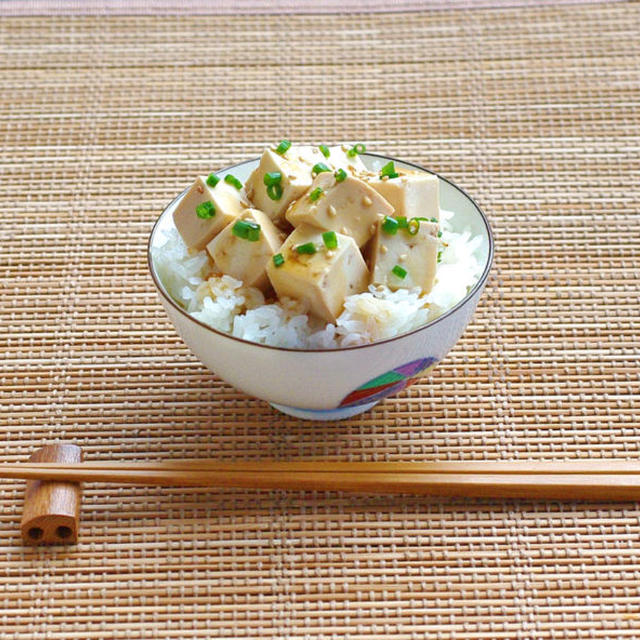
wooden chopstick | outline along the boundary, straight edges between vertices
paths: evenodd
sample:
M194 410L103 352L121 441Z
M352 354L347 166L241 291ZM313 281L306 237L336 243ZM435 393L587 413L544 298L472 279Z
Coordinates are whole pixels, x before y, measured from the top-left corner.
M258 462L221 462L208 460L142 463L88 462L74 465L33 463L0 465L0 477L9 478L167 486L207 486L267 489L362 492L367 493L403 493L442 496L551 499L568 500L640 500L640 464L631 461L513 462L374 463L317 461L295 462L266 461Z
M76 465L55 463L8 463L0 466L0 478L5 470L9 472L30 467L46 470L75 469L81 470L114 471L244 471L300 473L403 473L506 474L585 474L589 475L640 474L640 461L614 460L534 461L448 461L426 462L350 462L323 460L291 461L258 460L250 461L221 461L213 459L181 459L146 462L114 461L86 461Z

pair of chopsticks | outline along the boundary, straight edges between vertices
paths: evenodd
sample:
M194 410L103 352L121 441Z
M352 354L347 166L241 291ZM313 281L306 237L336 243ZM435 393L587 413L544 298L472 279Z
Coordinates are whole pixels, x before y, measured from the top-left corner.
M402 493L441 496L549 499L568 500L640 500L640 462L603 460L559 462L531 461L430 462L426 463L306 461L302 462L260 461L223 462L207 459L149 462L87 462L75 464L42 463L0 464L0 477L17 479L169 486L233 487L240 488L318 491L339 491L384 494Z

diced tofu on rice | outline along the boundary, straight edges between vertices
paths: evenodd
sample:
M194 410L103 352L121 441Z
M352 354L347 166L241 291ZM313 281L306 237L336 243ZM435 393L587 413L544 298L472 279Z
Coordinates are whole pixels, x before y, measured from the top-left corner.
M424 295L431 291L436 273L438 248L438 224L428 221L412 221L412 235L406 227L400 228L394 227L396 233L392 234L385 232L384 220L380 220L372 243L370 257L371 283L375 285L384 285L393 291L401 288L410 289L418 287Z
M412 218L412 217L439 218L439 181L437 175L424 173L413 173L411 174L401 174L395 178L383 180L378 177L369 180L369 184L394 208L394 216Z
M212 238L234 219L249 205L244 192L221 180L213 188L208 184L206 176L199 176L176 207L173 214L174 224L188 248L202 250Z
M325 245L322 231L309 225L301 225L289 236L279 251L284 261L278 265L272 260L267 266L268 276L279 298L286 297L302 302L311 313L327 322L335 322L342 311L346 297L364 291L368 285L369 273L363 258L352 237L335 233L336 247L329 250Z
M312 184L312 164L314 157L323 158L322 154L317 149L317 156L314 155L311 147L291 147L282 155L270 149L266 149L261 158L259 165L250 175L245 185L248 196L256 208L262 211L276 224L280 223L289 204L303 195ZM280 180L277 188L271 188L265 182L266 174L280 174Z
M263 291L269 288L269 281L266 274L266 265L283 242L284 236L264 213L256 209L246 209L239 217L224 228L207 246L207 250L213 259L216 267L223 273L242 281L247 286L256 287Z
M298 348L331 348L371 342L403 333L424 324L461 300L480 275L482 264L475 253L483 241L469 231L455 232L450 225L451 213L440 209L438 176L398 167L391 161L379 170L368 170L355 147L297 145L284 142L267 150L243 187L238 180L199 176L173 211L175 228L152 251L155 268L169 294L197 319L235 336L265 344Z
M378 217L393 214L393 209L390 204L365 182L349 175L342 182L337 182L335 176L329 172L321 172L314 180L308 192L291 205L286 214L287 220L294 226L309 224L324 230L330 230L353 237L358 247L362 247L374 234Z
M329 147L329 156L327 159L327 164L335 170L342 169L349 171L352 174L356 174L367 171L366 167L357 153L350 155L348 154L349 148L345 145L338 145Z

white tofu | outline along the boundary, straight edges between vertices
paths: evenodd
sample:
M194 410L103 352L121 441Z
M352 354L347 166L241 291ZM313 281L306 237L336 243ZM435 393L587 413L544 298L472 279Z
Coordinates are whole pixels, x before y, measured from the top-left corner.
M369 275L367 267L357 246L351 237L337 233L338 247L329 251L324 244L321 230L308 225L301 225L292 232L279 250L285 261L281 266L276 267L271 259L267 266L267 274L279 298L286 297L302 302L311 313L327 322L335 322L343 309L345 298L350 295L364 291L367 286ZM297 253L296 247L312 242L317 248L317 253L310 255Z
M384 232L382 228L383 220L378 223L377 231L371 246L370 261L372 284L388 286L392 290L420 287L423 293L427 293L431 290L434 281L437 263L438 243L438 224L421 220L417 235L410 235L406 229L399 229L395 235L390 235ZM396 265L408 272L403 279L392 272Z
M261 158L259 166L252 172L245 185L248 197L256 208L264 212L276 224L282 220L285 211L291 202L302 196L310 186L312 182L311 171L313 156L309 148L292 147L282 156L269 149L265 150ZM277 200L271 199L267 192L267 187L264 183L264 175L271 172L280 172L282 176L280 184L282 191L281 197ZM319 156L324 156L318 151Z
M269 281L266 274L266 265L282 244L284 236L264 213L255 209L246 209L238 218L224 228L207 246L207 250L220 271L242 281L245 285L256 287L264 291L269 288ZM254 241L237 236L232 230L239 220L256 223L260 227L258 239Z
M341 168L351 172L351 174L357 175L368 170L357 153L354 157L349 157L347 153L350 147L343 145L338 145L336 146L329 147L330 154L329 158L324 159L326 164L336 170Z
M329 166L325 157L317 146L307 145L297 145L290 148L285 155L293 159L301 164L306 164L310 169L316 164L321 162Z
M369 184L392 205L395 211L394 215L398 217L403 216L408 218L415 217L422 217L439 219L439 178L431 173L402 173L398 178L383 180L378 178L368 179Z
M248 205L244 190L240 191L221 180L214 188L207 185L205 176L199 176L175 209L173 215L174 224L187 246L201 251L210 240L241 213ZM197 211L198 206L208 202L214 207L209 212L203 211L200 215L212 215L206 218L199 217Z
M328 147L329 151L329 157L325 157L318 146L304 145L292 146L286 155L291 157L302 164L306 163L312 168L318 163L322 163L329 167L333 172L341 168L347 170L352 174L367 170L364 164L357 154L353 157L349 157L347 153L350 147L344 145L340 145Z
M352 176L348 176L343 182L336 182L334 175L329 172L323 172L316 177L308 192L291 206L286 213L287 220L295 227L304 224L310 224L324 230L331 230L353 237L358 247L362 247L374 234L379 216L391 215L394 211L390 204L366 183ZM311 195L318 188L322 189L321 196L312 202Z

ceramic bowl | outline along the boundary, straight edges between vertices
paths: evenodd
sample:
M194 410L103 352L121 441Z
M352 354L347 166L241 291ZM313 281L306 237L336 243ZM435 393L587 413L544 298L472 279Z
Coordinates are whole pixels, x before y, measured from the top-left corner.
M452 227L461 230L467 228L482 237L481 256L484 266L481 277L464 299L438 318L419 328L393 338L370 344L330 350L299 350L261 345L237 338L212 328L189 315L168 293L155 270L151 253L162 231L173 227L172 213L184 192L168 205L156 222L150 236L148 250L149 267L162 304L181 337L202 363L228 383L250 395L264 400L280 411L299 418L320 420L343 419L366 411L385 398L398 393L424 375L446 356L469 323L485 285L493 257L493 241L491 229L483 212L465 192L450 181L439 176L441 208L455 212ZM397 166L427 171L421 167L394 158L364 153L361 157L368 167L374 170L393 159ZM221 177L231 172L244 182L259 162L256 158L218 172Z

